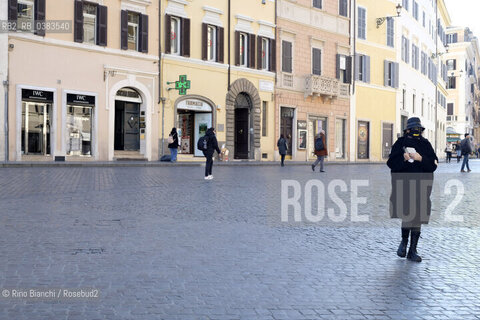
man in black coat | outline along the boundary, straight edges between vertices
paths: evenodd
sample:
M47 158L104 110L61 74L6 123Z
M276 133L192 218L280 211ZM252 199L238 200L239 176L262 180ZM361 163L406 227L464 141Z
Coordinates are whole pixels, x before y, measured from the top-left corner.
M213 164L213 155L216 150L219 155L221 152L218 146L218 142L216 137L215 134L215 130L213 127L208 129L205 135L206 135L207 139L207 150L203 151L204 155L206 158L205 179L206 180L212 180L213 178L212 172Z
M406 128L404 132L404 136L399 138L393 146L387 164L391 170L392 182L392 193L390 199L390 217L402 219L402 240L396 254L401 257L407 256L408 260L419 262L422 260L416 250L422 224L428 224L431 211L431 203L430 196L432 191L433 179L433 173L436 169L438 164L438 159L429 141L421 135L424 129L418 117L408 119ZM411 241L409 250L407 255L406 250L408 242L409 234L411 234Z
M468 172L471 172L469 165L469 157L473 150L471 141L469 133L466 133L464 139L462 140L460 145L461 149L461 154L463 155L464 159L461 168L461 172L465 172L465 165L467 168Z

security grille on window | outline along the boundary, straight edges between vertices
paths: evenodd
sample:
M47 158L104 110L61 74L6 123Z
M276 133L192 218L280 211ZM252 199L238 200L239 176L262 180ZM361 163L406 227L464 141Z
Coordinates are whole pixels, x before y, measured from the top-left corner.
M8 20L17 22L16 26L17 30L28 31L33 31L37 35L44 36L46 31L42 28L36 29L36 24L41 25L45 20L45 14L46 9L45 0L8 0Z
M204 23L202 26L202 59L206 61L211 61L223 63L224 61L224 29L221 27L210 25Z
M180 55L186 57L190 57L190 19L173 16L169 15L165 15L165 53L169 54L173 54ZM204 53L205 53L204 60L208 59L207 58L206 46ZM202 36L206 36L206 28L204 28L205 34ZM206 43L206 40L203 41Z
M126 50L136 50L140 52L147 53L148 51L148 16L135 12L125 10L121 10L121 49Z

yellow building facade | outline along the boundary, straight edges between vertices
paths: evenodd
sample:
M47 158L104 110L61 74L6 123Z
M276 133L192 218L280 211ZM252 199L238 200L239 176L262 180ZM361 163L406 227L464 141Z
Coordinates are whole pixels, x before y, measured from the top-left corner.
M358 161L382 161L388 158L392 144L396 140L394 136L396 119L396 97L398 85L398 74L397 51L395 19L387 19L377 28L376 18L394 15L396 11L395 2L384 0L359 0L355 9L355 47L354 76L355 80L352 113L354 117L351 128L352 154L351 160ZM390 33L393 27L393 35Z
M195 147L198 140L208 127L215 127L220 148L224 144L229 152L229 160L238 159L273 160L274 154L274 132L275 28L275 2L270 0L264 1L221 1L208 0L202 1L164 0L161 7L160 35L162 56L161 60L160 99L165 105L160 104L159 127L163 129L160 135L160 148L164 154L168 154L167 139L172 126L179 130L180 144L178 161L189 161L198 160L203 154Z

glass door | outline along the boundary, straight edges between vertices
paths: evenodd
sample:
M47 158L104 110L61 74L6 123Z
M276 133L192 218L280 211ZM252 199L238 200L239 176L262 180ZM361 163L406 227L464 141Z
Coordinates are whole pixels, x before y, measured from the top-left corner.
M50 155L50 120L51 106L50 104L27 102L22 102L22 150L23 154Z

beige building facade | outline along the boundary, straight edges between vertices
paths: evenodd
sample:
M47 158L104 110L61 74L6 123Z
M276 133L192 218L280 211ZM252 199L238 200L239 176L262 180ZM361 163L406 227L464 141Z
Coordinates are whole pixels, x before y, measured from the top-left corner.
M314 160L314 138L322 130L326 131L328 156L329 160L345 161L349 160L350 96L350 85L352 77L352 63L350 41L350 1L334 0L313 1L307 0L292 1L281 0L277 2L277 74L275 127L277 140L282 133L288 141L288 154L293 159L299 161Z
M158 159L158 39L154 31L158 29L158 3L145 0L84 1L42 0L37 1L9 0L8 20L17 21L17 30L8 34L9 93L9 161L21 161L86 160L109 161L124 157L130 157L151 160ZM66 24L51 25L54 20L71 21L71 25ZM29 29L29 23L33 23L35 30Z

